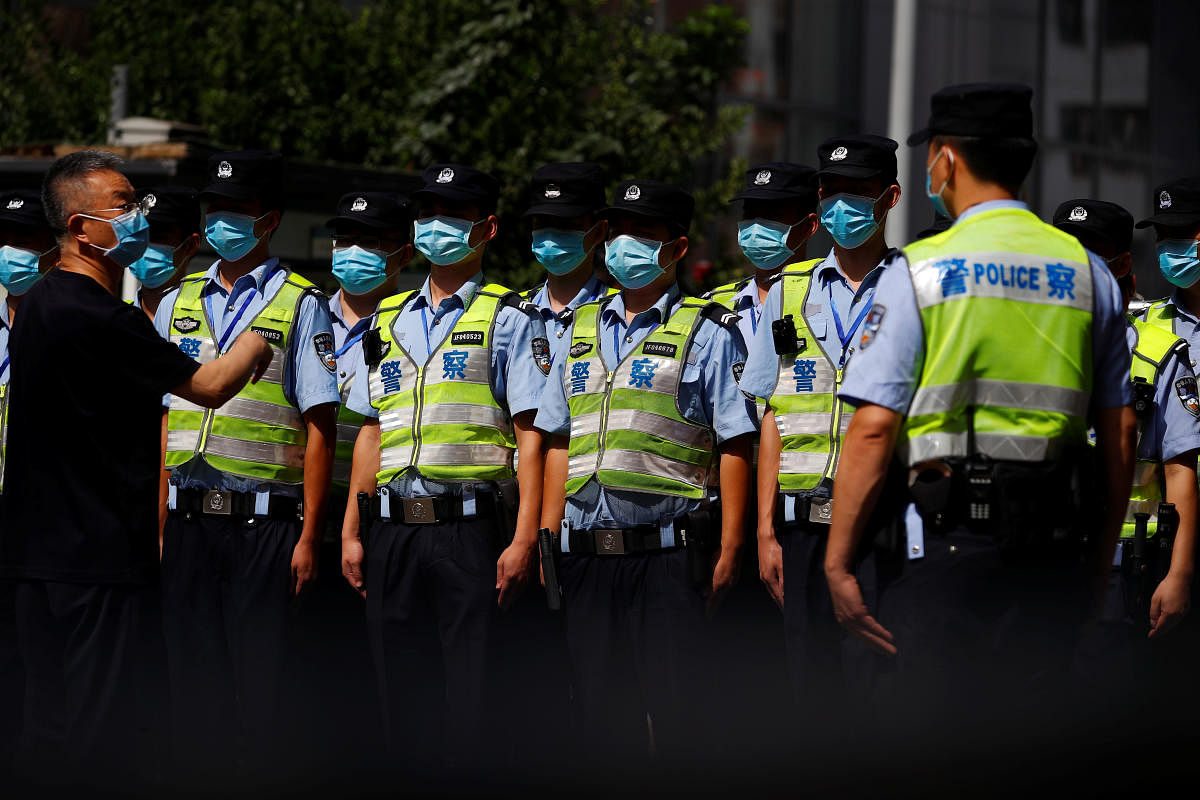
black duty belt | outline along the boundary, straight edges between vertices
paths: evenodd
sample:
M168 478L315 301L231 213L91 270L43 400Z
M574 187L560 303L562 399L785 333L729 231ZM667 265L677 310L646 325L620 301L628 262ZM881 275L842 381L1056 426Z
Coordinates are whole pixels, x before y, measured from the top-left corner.
M832 520L832 498L795 496L795 519L790 521L785 519L787 495L780 493L776 499L774 521L777 529L795 525L821 532L827 533Z
M255 514L257 494L249 492L191 489L178 489L176 495L176 502L173 512L186 514L197 513L207 516L225 516L241 518L250 518L261 515ZM296 520L302 518L302 502L299 498L276 495L270 495L268 503L268 512L266 518L281 520Z
M489 492L477 492L475 499L475 513L468 515L463 512L463 501L461 497L445 495L437 496L403 497L393 494L389 494L389 514L386 518L382 512L382 502L381 495L377 494L370 500L372 516L378 520L386 520L408 524L433 524L466 518L489 517L495 516L496 506L495 496Z
M701 511L685 514L674 521L675 545L663 547L660 525L647 524L626 528L571 530L569 534L570 555L583 555L614 556L657 552L687 547L703 546L712 537L711 526L720 523L719 513L712 511ZM715 538L719 538L718 530Z

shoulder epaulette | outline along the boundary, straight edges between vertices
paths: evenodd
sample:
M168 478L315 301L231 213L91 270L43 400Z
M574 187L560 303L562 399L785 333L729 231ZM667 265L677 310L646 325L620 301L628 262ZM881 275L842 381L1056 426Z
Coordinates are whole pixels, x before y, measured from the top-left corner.
M541 321L541 316L540 311L536 305L523 298L517 291L509 291L501 297L501 303L506 306L512 307L525 313L532 318Z
M701 311L701 316L714 322L730 330L738 330L737 326L739 319L738 315L719 303L713 302L708 302Z

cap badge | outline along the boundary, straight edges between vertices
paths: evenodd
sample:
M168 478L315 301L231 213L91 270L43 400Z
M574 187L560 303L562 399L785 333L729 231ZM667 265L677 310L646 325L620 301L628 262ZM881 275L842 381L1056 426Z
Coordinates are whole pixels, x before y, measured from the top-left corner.
M641 196L640 188L636 185L630 185L626 190L624 196L624 201L637 201Z
M848 149L844 146L838 146L830 153L830 161L842 161L848 156Z
M1069 221L1078 222L1086 221L1088 217L1087 211L1082 207L1076 206L1070 211L1068 218Z
M773 174L768 170L760 170L757 174L754 180L754 185L761 186L770 183Z
M443 184L450 183L454 177L454 173L453 169L447 167L442 169L436 179L436 183Z
M19 209L24 206L24 201L18 198L14 198L9 200L7 204L7 210L13 210Z
M548 199L554 199L560 197L561 191L559 187L555 184L547 184L544 191L544 196Z
M367 201L362 197L357 197L353 202L350 209L353 212L359 212L367 209Z
M1172 204L1172 199L1169 193L1165 190L1160 193L1158 200L1160 210L1161 209L1170 208Z
M232 165L227 161L221 161L217 167L216 173L218 178L227 179L231 177L233 173Z

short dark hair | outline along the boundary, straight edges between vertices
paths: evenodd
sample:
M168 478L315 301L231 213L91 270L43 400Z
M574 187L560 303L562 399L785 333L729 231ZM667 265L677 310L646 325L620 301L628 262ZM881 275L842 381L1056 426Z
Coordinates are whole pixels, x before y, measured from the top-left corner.
M1019 191L1032 166L1037 150L1037 142L1030 138L992 138L944 135L939 134L934 137L934 144L947 144L964 160L971 173L981 181L997 184L1015 196Z
M81 210L76 208L79 201L77 195L84 179L91 174L106 170L119 171L124 161L113 153L97 150L84 150L66 155L53 163L44 177L42 189L42 196L46 219L56 236L61 237L67 233L67 219Z

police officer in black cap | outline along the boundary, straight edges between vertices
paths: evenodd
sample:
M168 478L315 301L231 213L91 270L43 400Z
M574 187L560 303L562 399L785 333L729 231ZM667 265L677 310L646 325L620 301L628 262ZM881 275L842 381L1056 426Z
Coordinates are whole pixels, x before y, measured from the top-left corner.
M201 244L201 217L199 201L195 190L178 186L155 186L143 192L141 198L153 196L154 200L147 203L150 241L144 254L128 267L140 283L135 301L153 321L162 297L179 283L186 271L189 263Z
M160 334L203 363L220 356L243 331L254 331L270 343L275 358L263 377L220 408L203 415L180 397L169 397L165 463L170 473L162 548L164 615L178 757L184 767L221 780L235 765L254 771L273 768L280 741L281 676L288 664L289 604L315 581L335 444L338 397L333 336L327 301L316 287L270 254L271 241L282 219L284 204L284 163L281 154L268 151L226 151L210 156L202 199L206 204L204 235L219 257L206 271L192 274L161 301L154 324Z
M574 309L607 293L609 289L596 275L596 259L594 254L607 237L607 222L596 214L605 204L603 167L583 161L546 164L535 171L531 183L531 204L523 215L529 218L532 228L532 253L547 273L545 283L524 293L524 297L538 307L546 325L554 358L567 347L564 333Z
M1200 177L1174 179L1156 187L1152 199L1155 214L1136 223L1137 228L1154 227L1159 270L1174 288L1171 297L1155 302L1141 314L1143 319L1187 339L1194 354L1200 346L1200 257L1196 245L1200 237Z
M620 182L613 203L600 213L610 224L604 262L623 291L576 308L566 357L555 362L535 424L552 437L547 458L542 524L563 554L561 576L575 699L582 726L581 751L618 771L640 764L648 749L645 722L650 717L657 754L673 762L705 759L713 734L709 693L696 679L708 675L703 622L736 580L739 569L749 471L749 444L757 428L753 406L737 389L736 375L745 353L734 315L718 304L682 298L675 280L679 262L686 256L694 198L677 187L649 179ZM715 472L719 462L720 505L713 503Z
M483 280L484 249L497 233L498 182L492 175L462 164L435 164L424 171L424 187L411 195L417 207L413 244L432 266L423 288L383 300L364 338L364 365L355 378L347 406L365 418L355 445L350 491L343 532L343 575L366 599L366 617L379 683L387 746L395 767L419 773L451 767L459 776L487 768L507 745L488 738L488 712L495 701L497 619L536 573L537 516L541 500L542 437L532 426L551 359L543 322L536 309L507 288ZM356 502L360 493L372 496L365 521ZM527 693L528 684L503 691Z

